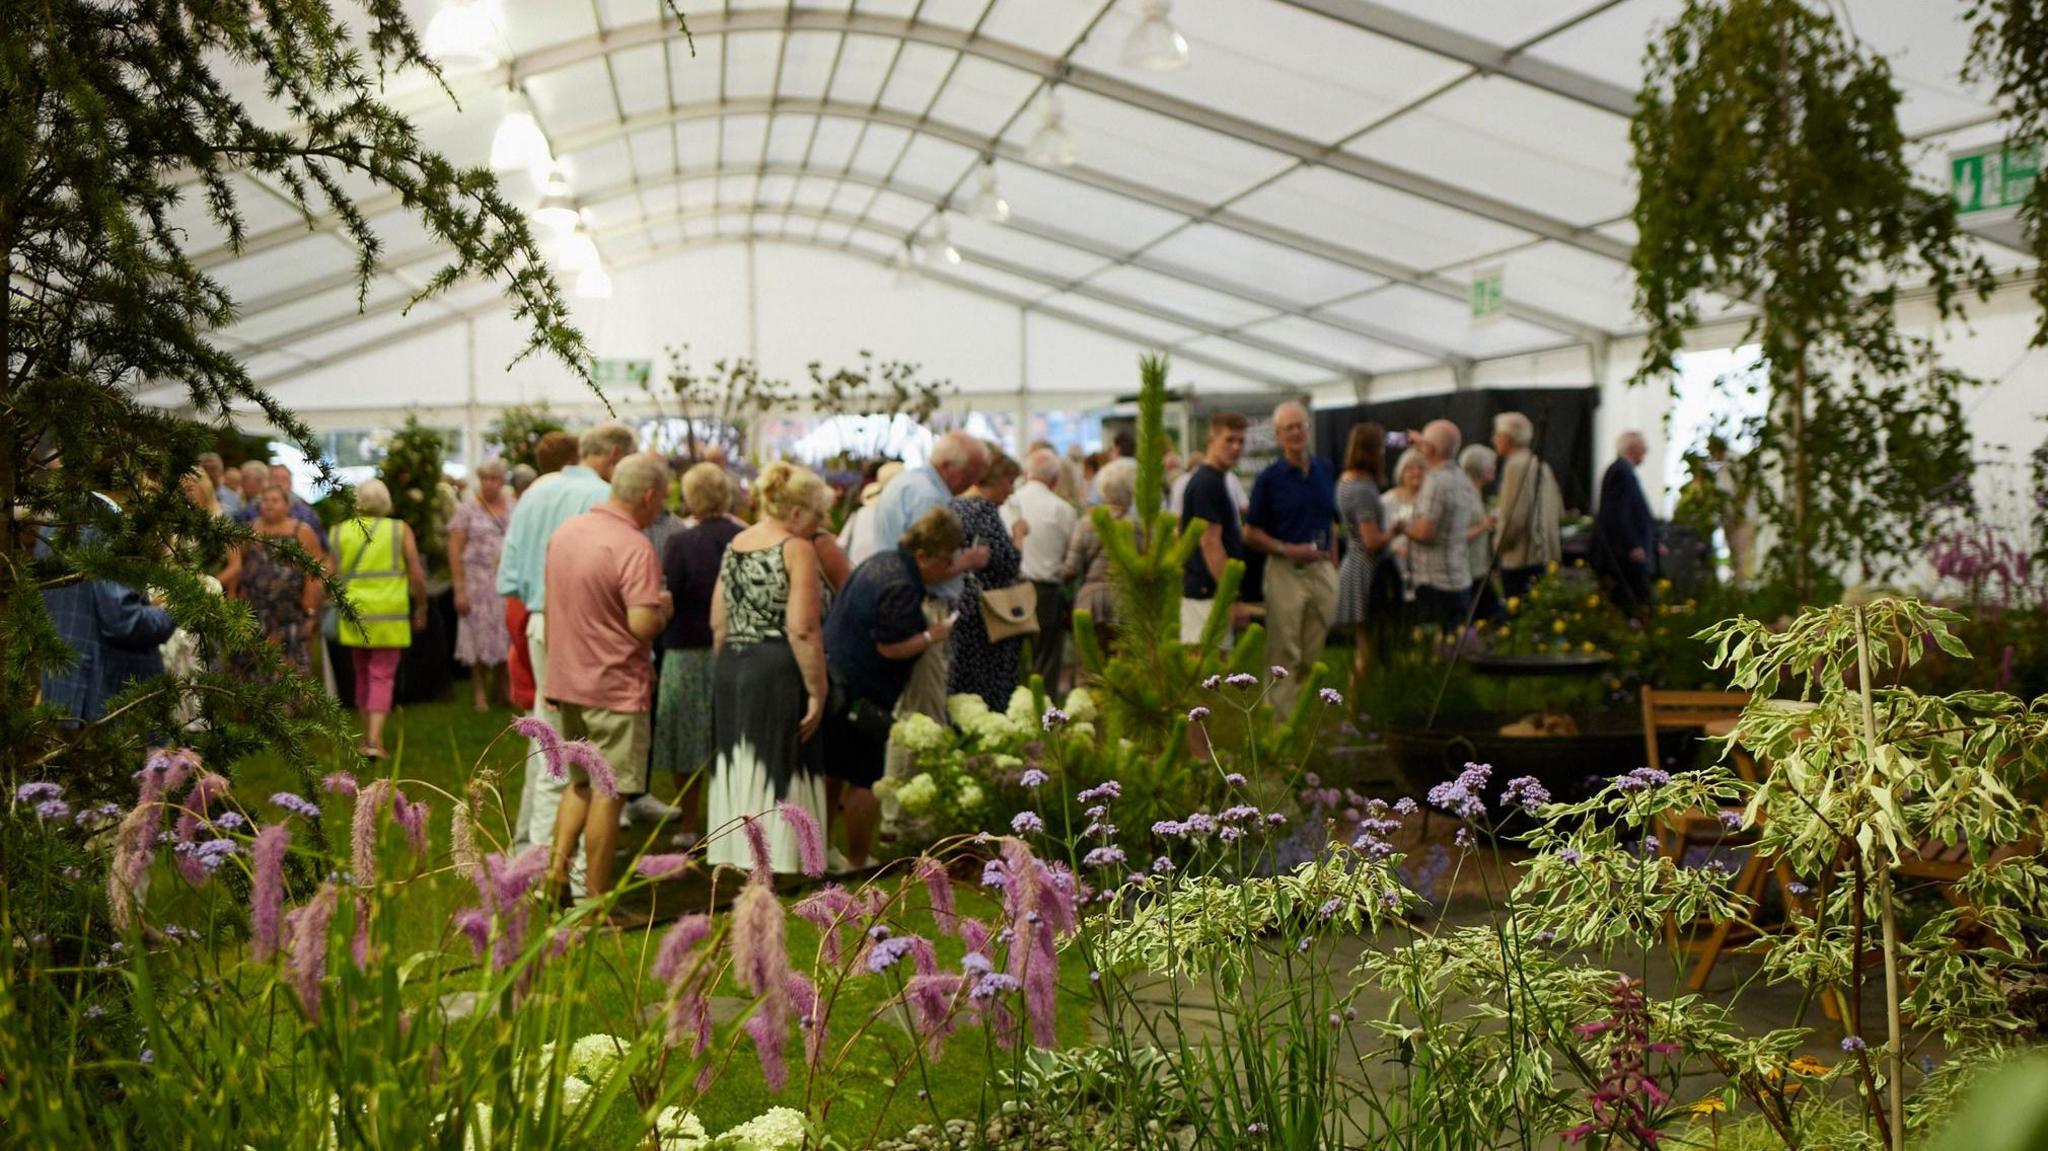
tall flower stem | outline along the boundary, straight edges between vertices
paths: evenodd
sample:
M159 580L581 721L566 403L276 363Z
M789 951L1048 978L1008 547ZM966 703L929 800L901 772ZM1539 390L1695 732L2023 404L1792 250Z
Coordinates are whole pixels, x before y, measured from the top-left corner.
M1905 1130L1903 1100L1903 1045L1898 967L1898 927L1892 895L1892 882L1889 867L1874 868L1880 902L1886 998L1887 1003L1889 1140L1892 1151L1903 1151ZM1877 752L1878 736L1875 714L1867 619L1865 612L1860 606L1855 612L1858 670L1858 690L1865 736L1865 756L1874 760Z

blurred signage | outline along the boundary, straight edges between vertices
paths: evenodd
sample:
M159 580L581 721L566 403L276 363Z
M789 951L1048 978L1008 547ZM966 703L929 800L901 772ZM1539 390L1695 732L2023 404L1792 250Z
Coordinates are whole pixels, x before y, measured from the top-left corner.
M1475 322L1484 322L1498 319L1504 312L1504 268L1499 265L1475 270L1470 288L1471 319Z
M594 357L592 361L592 379L600 387L617 387L644 388L650 381L653 362L647 359L630 359Z
M2040 145L2031 144L2017 147L1991 146L1953 155L1951 159L1952 190L1957 213L1967 215L2017 207L2030 193L2039 169Z

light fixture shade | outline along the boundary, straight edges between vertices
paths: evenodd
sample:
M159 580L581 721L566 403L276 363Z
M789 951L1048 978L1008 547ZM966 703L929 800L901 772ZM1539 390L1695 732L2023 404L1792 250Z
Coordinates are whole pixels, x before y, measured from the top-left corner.
M488 0L442 0L442 5L428 24L423 43L426 55L441 65L445 70L459 72L490 68L500 63L499 38Z
M1063 126L1063 109L1056 93L1049 93L1045 102L1040 126L1027 148L1026 157L1034 163L1046 167L1071 167L1076 163L1077 155L1073 140Z
M913 252L911 242L907 240L896 250L893 267L894 271L893 282L895 287L902 288L913 286L918 280L917 259Z
M559 239L553 251L554 262L565 272L582 273L601 268L601 259L592 236L582 228L576 227Z
M975 216L984 221L995 224L1006 224L1011 216L1011 208L997 189L995 166L992 159L983 164L979 174L979 188L970 205Z
M1124 65L1157 72L1168 72L1186 67L1190 59L1189 43L1170 20L1170 0L1143 0L1141 6L1142 18L1125 42L1121 58Z
M553 164L545 182L541 200L530 216L534 221L560 236L574 229L580 220L580 215L574 203L566 174L560 163Z
M490 163L492 170L503 173L526 171L531 173L536 183L545 183L551 174L553 159L549 145L532 112L525 94L515 91L508 104L507 110L494 135Z
M585 299L610 299L613 294L613 287L609 275L600 264L594 264L578 273L574 289L575 297Z
M950 223L946 210L942 209L935 217L925 236L922 260L928 265L941 262L948 265L958 265L963 261L960 252L950 241Z

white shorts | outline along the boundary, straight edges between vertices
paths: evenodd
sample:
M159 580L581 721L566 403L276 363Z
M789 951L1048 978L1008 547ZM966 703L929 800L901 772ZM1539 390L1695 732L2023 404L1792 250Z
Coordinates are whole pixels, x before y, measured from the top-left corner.
M1199 644L1215 601L1213 597L1208 599L1198 599L1183 597L1180 602L1180 638L1182 643L1191 645ZM1218 651L1228 652L1233 645L1234 635L1232 628L1227 625L1219 641Z

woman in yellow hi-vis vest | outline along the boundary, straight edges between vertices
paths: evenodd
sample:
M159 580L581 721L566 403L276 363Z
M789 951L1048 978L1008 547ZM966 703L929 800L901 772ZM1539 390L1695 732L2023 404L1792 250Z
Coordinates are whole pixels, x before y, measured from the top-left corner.
M356 517L338 524L331 532L330 569L356 616L340 615L337 642L353 650L355 704L364 714L363 754L372 760L385 758L380 737L392 704L397 667L415 629L425 627L427 604L424 567L410 526L390 516L392 500L384 482L370 478L355 488Z

